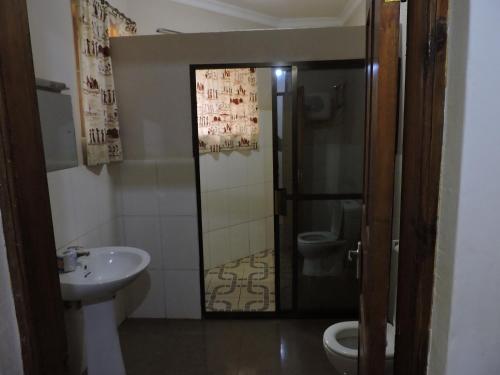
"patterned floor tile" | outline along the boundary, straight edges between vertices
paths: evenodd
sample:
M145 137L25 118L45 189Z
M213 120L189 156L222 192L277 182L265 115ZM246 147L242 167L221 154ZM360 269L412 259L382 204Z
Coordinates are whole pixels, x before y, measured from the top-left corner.
M206 272L205 281L205 287L206 291L205 295L206 311L210 312L221 311L259 311L270 312L275 311L275 283L274 250L267 250L211 269Z

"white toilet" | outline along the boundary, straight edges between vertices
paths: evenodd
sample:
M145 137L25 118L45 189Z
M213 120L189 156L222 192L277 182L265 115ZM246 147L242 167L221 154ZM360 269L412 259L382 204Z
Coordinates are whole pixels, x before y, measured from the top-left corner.
M323 343L326 354L329 360L340 375L357 375L358 371L358 329L359 325L358 321L345 321L333 325L326 329L323 336ZM393 363L394 353L395 331L394 326L389 323L387 325L386 365L385 375L393 375Z
M306 276L336 276L341 274L344 264L344 258L348 247L360 240L361 220L361 206L359 202L354 200L333 201L330 231L324 231L306 232L298 234L298 250L304 259L302 274Z

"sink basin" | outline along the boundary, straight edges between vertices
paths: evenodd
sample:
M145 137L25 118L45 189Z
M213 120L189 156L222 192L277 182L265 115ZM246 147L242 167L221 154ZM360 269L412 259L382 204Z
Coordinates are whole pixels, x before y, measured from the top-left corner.
M81 301L81 307L83 311L83 334L87 363L87 374L92 375L112 374L117 375L126 375L118 334L114 301L114 297L118 291L128 285L144 271L150 262L150 255L143 250L130 247L103 247L97 248L85 249L90 255L78 258L78 266L75 271L59 275L63 300L68 301ZM70 327L70 331L76 330L78 325Z
M87 301L111 298L121 289L133 281L148 265L150 261L150 257L148 253L140 249L129 247L102 247L98 248L85 249L85 251L89 251L90 255L79 258L79 265L75 271L67 273L60 274L61 291L63 300L68 301Z

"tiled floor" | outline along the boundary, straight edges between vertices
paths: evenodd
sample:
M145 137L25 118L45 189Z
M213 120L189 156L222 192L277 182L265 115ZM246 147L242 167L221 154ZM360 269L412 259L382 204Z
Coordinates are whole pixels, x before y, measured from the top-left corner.
M123 323L119 330L127 375L286 375L338 375L328 361L322 347L322 336L325 329L335 321L327 320L199 320L129 319Z
M267 250L211 269L206 272L205 281L205 300L207 312L226 311L250 311L271 312L275 311L275 285L274 250Z

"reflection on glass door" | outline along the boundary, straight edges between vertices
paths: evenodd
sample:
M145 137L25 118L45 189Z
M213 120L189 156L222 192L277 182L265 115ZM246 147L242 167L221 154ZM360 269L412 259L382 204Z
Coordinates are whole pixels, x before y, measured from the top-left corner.
M312 313L331 312L338 316L356 316L358 308L358 283L356 277L355 263L347 258L348 250L355 249L360 238L364 124L364 70L362 64L335 66L334 62L332 66L300 66L277 74L277 117L276 136L279 146L277 153L278 178L276 200L281 207L279 222L280 279L281 283L280 294L281 310Z
M289 192L293 192L293 174L291 169L283 166L292 165L293 153L292 140L293 101L292 68L280 68L275 70L274 101L275 113L274 146L274 161L276 169L274 184L276 188L275 192L275 212L279 214L276 220L277 224L278 244L277 268L279 276L279 289L278 293L279 307L282 312L293 311L293 255L294 251L293 216L294 206L287 196Z

